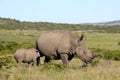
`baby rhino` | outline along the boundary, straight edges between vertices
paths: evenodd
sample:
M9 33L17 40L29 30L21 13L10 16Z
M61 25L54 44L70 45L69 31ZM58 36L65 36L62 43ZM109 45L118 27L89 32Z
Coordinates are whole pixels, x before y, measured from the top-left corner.
M26 49L22 48L24 49L19 49L15 52L14 57L16 61L19 65L22 65L22 63L26 63L31 64L29 63L33 62L33 65L36 66L37 65L38 67L40 60L40 55L38 51L34 48Z

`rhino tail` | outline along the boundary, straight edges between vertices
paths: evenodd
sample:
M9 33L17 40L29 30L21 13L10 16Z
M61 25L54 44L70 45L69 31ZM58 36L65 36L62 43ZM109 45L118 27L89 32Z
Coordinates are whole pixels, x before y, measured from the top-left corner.
M38 51L40 55L41 58L43 55L41 51L38 46L38 42L36 40L35 45L35 49L38 50Z
M35 45L35 50L36 48L39 52L38 44L36 40Z

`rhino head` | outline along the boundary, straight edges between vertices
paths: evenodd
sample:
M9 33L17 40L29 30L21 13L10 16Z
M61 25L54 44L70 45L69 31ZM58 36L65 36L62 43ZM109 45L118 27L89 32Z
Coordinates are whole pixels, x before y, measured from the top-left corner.
M85 44L86 35L84 34L82 34L78 41L78 44L76 48L76 53L79 58L86 64L87 64L91 63L93 59L99 56L101 54L94 54L89 50L87 48Z

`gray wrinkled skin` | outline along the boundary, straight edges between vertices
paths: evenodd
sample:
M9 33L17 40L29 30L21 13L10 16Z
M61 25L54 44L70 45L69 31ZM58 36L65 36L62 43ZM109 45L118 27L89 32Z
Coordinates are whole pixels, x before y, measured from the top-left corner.
M36 42L36 50L37 48L40 53L41 57L44 56L45 56L45 62L49 62L51 58L56 59L61 59L63 63L64 64L68 64L71 59L72 61L72 57L73 58L75 54L84 62L87 64L91 62L94 57L92 53L86 48L85 43L86 35L82 34L81 37L80 37L74 33L68 32L62 32L55 31L51 32L48 32L44 33L40 36Z
M19 65L22 65L22 63L26 63L30 64L32 61L35 67L37 65L38 67L40 60L40 55L38 51L39 50L34 49L36 48L33 48L29 49L19 49L15 52L14 57L16 61Z

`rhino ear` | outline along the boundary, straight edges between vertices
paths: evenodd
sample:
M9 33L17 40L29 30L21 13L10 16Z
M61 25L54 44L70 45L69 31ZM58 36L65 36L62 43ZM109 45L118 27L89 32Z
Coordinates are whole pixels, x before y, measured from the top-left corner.
M84 41L87 37L85 33L82 33L80 38L79 38L78 42Z

